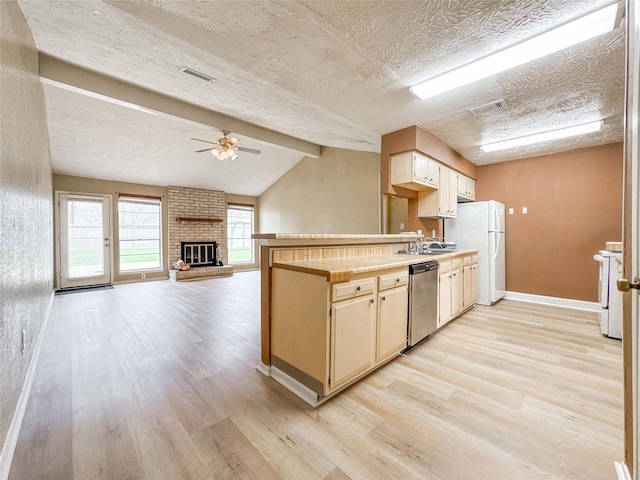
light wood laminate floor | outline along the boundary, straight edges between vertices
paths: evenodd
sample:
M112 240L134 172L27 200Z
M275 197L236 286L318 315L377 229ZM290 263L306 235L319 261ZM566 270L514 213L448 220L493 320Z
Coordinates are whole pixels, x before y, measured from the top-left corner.
M56 296L9 480L188 479L354 479L499 480L558 479L606 480L615 478L612 462L623 459L621 342L600 336L596 314L503 300L493 307L477 306L433 337L315 409L255 370L260 358L259 273L245 272L230 277L192 282L160 281L116 286L111 290Z

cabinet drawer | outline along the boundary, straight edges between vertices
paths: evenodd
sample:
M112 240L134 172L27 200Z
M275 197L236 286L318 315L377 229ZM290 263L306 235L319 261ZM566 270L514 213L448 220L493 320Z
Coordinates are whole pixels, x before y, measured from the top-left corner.
M472 263L472 256L465 256L463 259L463 265L466 266L471 265Z
M451 266L452 262L450 261L440 261L439 264L439 273L443 273L448 272L451 270Z
M477 264L478 262L478 255L473 255L472 258L472 264Z
M367 278L359 280L334 284L332 290L333 301L356 297L362 295L374 292L375 288L375 278Z
M456 259L452 259L451 263L452 265L452 269L458 269L462 268L462 258L454 258Z
M403 271L394 273L382 275L379 276L379 290L383 290L407 284L408 282L408 271Z

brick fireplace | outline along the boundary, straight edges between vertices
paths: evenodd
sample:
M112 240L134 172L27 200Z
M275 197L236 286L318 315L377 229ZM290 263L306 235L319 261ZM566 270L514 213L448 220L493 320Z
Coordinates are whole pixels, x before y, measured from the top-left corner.
M185 271L169 270L171 280L180 280L211 277L216 276L227 276L233 274L233 268L227 265L226 202L225 192L174 186L168 186L168 226L169 258L170 266L183 257L182 246L184 242L201 243L217 242L217 260L221 260L224 266L198 266Z

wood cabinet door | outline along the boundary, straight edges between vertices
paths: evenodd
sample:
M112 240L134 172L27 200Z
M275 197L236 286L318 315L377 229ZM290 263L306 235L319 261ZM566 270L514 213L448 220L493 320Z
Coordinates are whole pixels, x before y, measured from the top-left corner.
M463 282L462 271L459 267L451 271L452 276L451 291L451 315L454 316L461 312L463 308Z
M427 183L431 186L435 188L439 188L440 176L440 166L438 162L429 159L428 164L428 174Z
M408 299L408 288L404 286L381 292L378 295L378 311L377 334L376 362L379 362L392 355L398 353L407 346Z
M440 166L440 181L438 191L438 215L442 217L448 217L449 215L450 208L449 204L450 200L450 170L444 166Z
M452 279L451 272L448 272L439 274L439 305L438 328L451 319L451 302L452 298L451 296L452 290L451 292Z
M463 308L469 307L473 302L473 284L472 280L473 274L473 269L472 265L468 265L463 268Z
M329 390L333 390L353 379L360 374L372 367L374 360L374 344L376 309L375 300L372 294L332 304L331 329L331 361Z
M413 155L413 180L418 183L426 185L428 180L429 170L429 160L425 157L414 152Z
M467 178L467 186L468 196L471 200L475 200L475 180L471 179L472 178Z
M471 303L476 303L478 299L478 264L472 264L471 287Z
M457 198L458 180L459 174L451 170L449 179L448 200L448 217L453 218L457 218Z

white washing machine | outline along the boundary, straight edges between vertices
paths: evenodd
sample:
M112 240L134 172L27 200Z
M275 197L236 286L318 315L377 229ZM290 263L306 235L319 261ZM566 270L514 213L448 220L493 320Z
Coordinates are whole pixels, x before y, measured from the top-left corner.
M622 339L622 292L618 291L617 286L617 280L622 278L622 253L605 250L601 250L593 258L600 263L599 274L598 299L601 307L600 316L601 333L611 338Z

